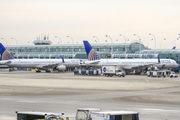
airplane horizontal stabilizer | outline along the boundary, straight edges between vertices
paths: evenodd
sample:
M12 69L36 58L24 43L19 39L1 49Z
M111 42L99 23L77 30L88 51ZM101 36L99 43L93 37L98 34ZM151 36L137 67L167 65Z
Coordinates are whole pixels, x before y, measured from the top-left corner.
M11 61L0 61L0 65L7 65L11 63Z
M97 60L93 61L86 61L85 64L97 64L101 61L100 60Z

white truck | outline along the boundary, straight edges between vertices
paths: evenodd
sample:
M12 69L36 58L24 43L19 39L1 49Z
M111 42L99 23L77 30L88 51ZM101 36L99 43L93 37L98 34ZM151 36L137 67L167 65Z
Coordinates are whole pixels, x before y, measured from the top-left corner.
M125 74L122 68L117 66L102 66L102 74L105 76L110 77L108 76L112 77L113 75L121 77L121 76L124 77L125 77Z
M77 111L76 116L76 120L139 120L139 114L138 112L130 111L109 111L101 112L100 109L88 108L78 108Z
M170 78L174 78L172 77L176 78L179 77L175 74L176 73L171 71L171 72L169 76Z

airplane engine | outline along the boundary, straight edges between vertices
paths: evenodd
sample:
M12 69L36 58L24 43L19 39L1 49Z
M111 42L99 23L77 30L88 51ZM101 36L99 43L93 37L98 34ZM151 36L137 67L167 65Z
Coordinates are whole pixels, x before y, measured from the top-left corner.
M155 66L154 70L158 70L159 69Z
M59 70L66 70L66 66L62 65L60 65L56 68Z
M159 69L155 66L152 66L147 69L149 70L157 70Z

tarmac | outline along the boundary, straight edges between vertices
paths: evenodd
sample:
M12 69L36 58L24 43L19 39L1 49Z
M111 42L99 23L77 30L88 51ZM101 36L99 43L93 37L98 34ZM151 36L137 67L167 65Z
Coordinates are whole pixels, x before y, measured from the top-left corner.
M140 120L179 120L180 116L180 78L168 78L170 77L162 78L153 78L145 76L135 75L126 75L126 77L122 77L88 76L74 76L73 72L59 73L55 72L51 73L37 73L30 71L15 71L11 72L7 71L0 71L0 120L16 120L16 116L15 111L30 111L51 112L60 113L62 112L75 114L77 108L100 108L104 111L120 110L135 111L140 112Z

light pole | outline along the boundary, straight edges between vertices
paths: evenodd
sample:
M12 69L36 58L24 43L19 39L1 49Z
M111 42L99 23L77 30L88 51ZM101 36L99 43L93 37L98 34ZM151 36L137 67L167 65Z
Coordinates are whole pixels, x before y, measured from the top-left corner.
M125 60L127 58L126 55L126 39L124 35L120 34L118 35L121 36L125 39L125 46L124 44L125 50Z
M174 47L176 47L176 42L176 40L180 39L178 38L174 40L173 45L175 45ZM175 43L175 44L174 44L174 43Z
M151 33L148 34L151 35L154 37L155 43L155 50L156 48L156 40L155 36Z
M136 35L139 39L139 43L141 41L140 37L138 36L140 35L134 34L135 37ZM141 54L141 45L140 43L139 49L140 49L139 53Z
M95 38L99 41L97 42L100 43L100 41L98 37L94 36L92 37Z
M56 39L57 37L60 41L62 45L62 41L60 37L56 36L55 37Z
M72 44L74 44L74 42L71 36L66 36L68 37L72 40ZM74 57L74 47L72 45L73 52L72 50L73 54L73 59Z
M8 43L6 39L5 38L1 38L1 39L6 41L6 42L8 46Z
M161 45L162 41L163 41L167 39L165 38L162 40L161 40L160 44L160 48L161 50Z
M152 39L148 41L147 46L148 47L150 41L154 39Z
M111 37L108 35L105 36L108 37L111 39L111 58L112 58L113 46L112 45L113 41Z
M61 44L61 56L62 54L62 41L60 37L56 36L54 37L57 38L60 40Z
M12 37L11 39L14 39L16 41L17 47L16 53L17 57L18 60L18 54L17 56L18 52L18 43L16 39Z

